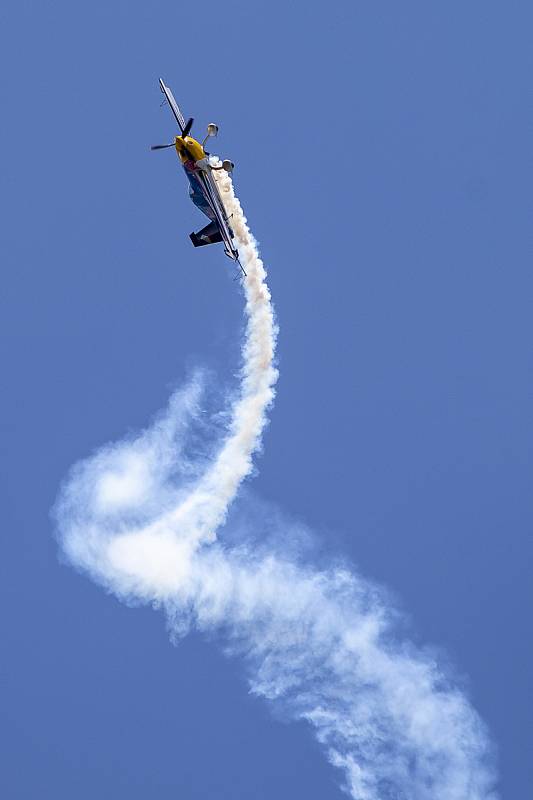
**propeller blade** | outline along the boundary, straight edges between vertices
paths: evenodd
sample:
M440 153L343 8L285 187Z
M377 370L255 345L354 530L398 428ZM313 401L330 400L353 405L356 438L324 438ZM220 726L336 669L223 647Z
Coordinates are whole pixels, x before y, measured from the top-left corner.
M154 145L149 148L153 151L163 149L176 146L175 145L174 141L173 143L161 145Z
M193 118L189 118L184 128L182 133L182 137L186 137L189 133L193 124L194 120Z

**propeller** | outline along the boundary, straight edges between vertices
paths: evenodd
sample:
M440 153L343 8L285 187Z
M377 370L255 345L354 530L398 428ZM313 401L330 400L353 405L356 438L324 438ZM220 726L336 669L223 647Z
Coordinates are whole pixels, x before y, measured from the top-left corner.
M185 125L185 126L181 134L182 139L183 138L187 137L192 127L194 120L193 118L189 118ZM158 150L167 148L175 146L175 141L174 143L159 145L155 145L151 146L150 150Z
M188 135L192 127L194 120L193 118L189 118L181 135L184 139Z

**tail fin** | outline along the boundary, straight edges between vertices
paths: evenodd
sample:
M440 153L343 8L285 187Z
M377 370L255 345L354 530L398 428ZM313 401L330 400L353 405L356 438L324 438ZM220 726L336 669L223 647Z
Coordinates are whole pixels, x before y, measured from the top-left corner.
M190 238L194 246L197 247L215 243L222 241L222 237L216 222L212 221L200 231L191 233Z

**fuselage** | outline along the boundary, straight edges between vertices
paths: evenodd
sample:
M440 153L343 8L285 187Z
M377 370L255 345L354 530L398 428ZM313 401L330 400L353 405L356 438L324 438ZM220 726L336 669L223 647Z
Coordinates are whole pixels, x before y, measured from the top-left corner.
M181 162L190 184L189 193L192 201L209 219L214 219L214 214L205 196L201 182L198 176L200 169L196 163L208 157L201 143L190 136L175 136L175 147L179 158Z

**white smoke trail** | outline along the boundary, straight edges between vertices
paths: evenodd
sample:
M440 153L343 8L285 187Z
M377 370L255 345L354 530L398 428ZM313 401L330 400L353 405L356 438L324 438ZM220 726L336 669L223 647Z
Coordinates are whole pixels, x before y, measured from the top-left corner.
M62 550L71 563L127 602L148 602L164 608L173 638L183 635L191 625L224 634L228 649L246 659L251 691L281 705L286 715L310 722L331 763L344 771L346 791L356 800L494 800L490 745L482 722L461 692L452 686L432 658L394 639L393 614L378 589L343 567L321 571L275 552L247 545L230 548L216 536L242 480L251 472L253 452L258 448L277 374L273 364L276 330L264 268L229 178L220 172L218 178L247 276L244 282L247 321L240 394L233 405L231 420L219 448L212 457L198 458L198 442L203 439L200 405L204 380L199 375L171 398L168 410L138 437L104 449L74 467L61 492L55 511ZM194 455L189 454L188 441L194 436Z

